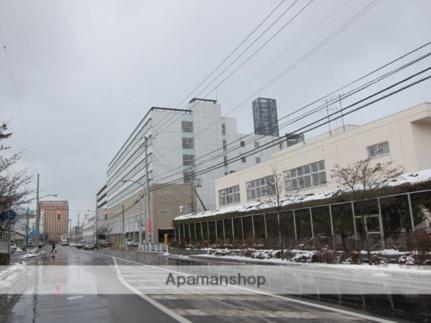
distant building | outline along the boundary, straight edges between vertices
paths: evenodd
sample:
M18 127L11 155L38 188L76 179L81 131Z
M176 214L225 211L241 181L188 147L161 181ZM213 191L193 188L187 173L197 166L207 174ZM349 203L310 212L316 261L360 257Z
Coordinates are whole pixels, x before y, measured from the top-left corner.
M279 136L279 132L276 99L266 98L258 98L253 101L252 105L253 109L254 131L255 135Z
M62 237L67 235L68 229L69 210L68 201L40 201L40 209L41 217L43 225L43 233L48 241L59 241Z
M242 153L255 149L279 137L254 135L243 140L237 130L236 119L222 116L221 107L215 100L193 98L184 109L153 107L152 106L108 165L106 187L98 195L98 202L107 201L102 207L107 209L107 223L112 229L112 234L123 234L122 209L124 205L125 219L124 229L130 238L136 239L142 224L143 232L148 224L152 242L163 241L165 234L173 235L172 219L179 209L190 209L194 211L216 208L214 183L215 179L239 170L268 160L273 152L283 148L283 143L268 150L259 151L241 158ZM146 211L146 165L150 190L155 190L150 196L150 213L147 218L152 221L146 223L141 219L139 197L142 196L142 208ZM163 190L160 185L173 182L170 189ZM216 166L212 172L203 172L210 166ZM162 200L154 201L161 194L165 194ZM169 205L168 211L164 204Z

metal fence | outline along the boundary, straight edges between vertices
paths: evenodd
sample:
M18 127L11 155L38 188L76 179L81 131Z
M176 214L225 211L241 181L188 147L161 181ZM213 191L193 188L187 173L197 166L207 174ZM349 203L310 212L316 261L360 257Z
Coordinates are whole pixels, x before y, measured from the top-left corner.
M298 208L283 208L279 213L275 210L263 210L259 213L251 212L239 215L209 217L200 219L191 219L175 223L176 242L181 245L186 244L201 246L213 245L240 247L258 247L311 248L328 247L337 250L376 249L393 248L403 250L412 248L414 244L418 244L416 232L425 232L430 230L431 211L431 189L413 192L382 196L361 200L351 201Z
M168 247L168 245L164 244L142 243L144 244L139 244L138 249L138 251L143 252L162 253L167 253L169 252Z

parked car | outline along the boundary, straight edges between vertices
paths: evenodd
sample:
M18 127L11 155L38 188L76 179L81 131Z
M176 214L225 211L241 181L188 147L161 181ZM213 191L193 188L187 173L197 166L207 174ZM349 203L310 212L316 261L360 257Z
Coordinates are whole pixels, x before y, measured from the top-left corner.
M138 246L138 242L133 240L127 240L126 243L127 247L136 247Z
M107 240L103 239L99 239L97 242L98 246L102 248L109 247L109 242Z
M83 248L86 250L91 250L95 249L96 245L95 242L91 241L87 241L87 243L86 241Z
M61 243L63 247L64 246L68 246L69 244L68 240L66 239L62 239Z

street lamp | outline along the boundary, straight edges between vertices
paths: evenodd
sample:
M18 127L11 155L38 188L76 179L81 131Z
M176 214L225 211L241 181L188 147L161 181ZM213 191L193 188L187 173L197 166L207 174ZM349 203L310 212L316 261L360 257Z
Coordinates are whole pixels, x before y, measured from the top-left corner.
M142 244L143 240L142 234L143 232L143 224L144 222L142 206L142 197L140 193L139 194L139 205L140 219L139 238L139 244ZM144 187L144 184L137 180L122 180L123 183L129 182L136 183L141 186ZM147 238L148 232L145 233L145 241L147 241ZM145 216L145 225L146 231L147 231L146 224L146 214ZM124 235L123 238L124 240Z

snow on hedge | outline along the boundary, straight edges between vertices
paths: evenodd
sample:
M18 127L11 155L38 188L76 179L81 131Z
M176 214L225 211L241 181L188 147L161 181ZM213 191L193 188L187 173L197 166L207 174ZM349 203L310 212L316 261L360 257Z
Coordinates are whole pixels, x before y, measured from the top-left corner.
M240 212L238 213L271 208L277 206L276 199L268 197L268 198L253 202L240 205L236 205L223 208L219 210L212 210L195 213L191 213L178 216L173 220L181 220L194 219L214 216L231 213ZM425 181L431 180L431 169L427 169L420 171L401 174L401 175L388 181L386 187L396 186L407 183L414 184ZM324 192L320 192L315 194L298 195L282 198L281 203L282 206L304 202L329 198L339 192L328 191Z

